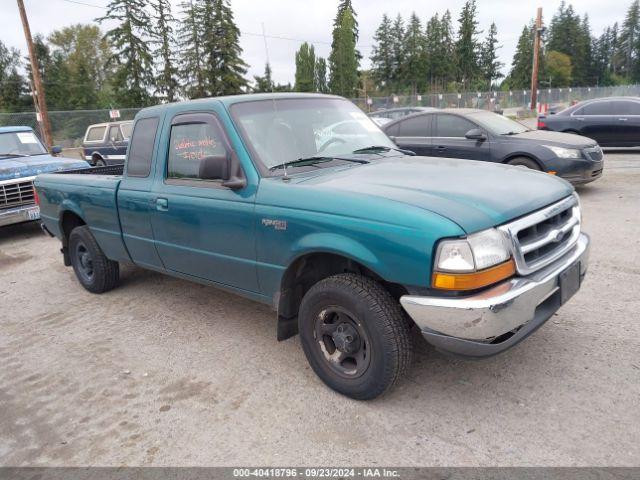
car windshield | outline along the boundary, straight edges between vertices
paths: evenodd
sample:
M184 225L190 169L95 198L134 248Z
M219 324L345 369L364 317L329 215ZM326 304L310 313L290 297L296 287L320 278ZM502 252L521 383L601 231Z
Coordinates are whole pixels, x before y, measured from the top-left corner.
M283 174L282 170L273 168L283 164L313 157L336 158L347 155L362 155L358 150L374 146L392 149L396 147L373 121L352 103L339 98L320 98L262 100L238 103L231 107L232 115L252 153L265 169L272 169L275 174ZM325 162L316 166L320 167L335 166L335 162ZM307 164L298 162L302 166Z
M475 112L468 115L469 118L475 121L483 127L495 135L513 135L526 132L530 130L522 124L512 120L502 115L486 111L488 112Z
M47 151L37 137L32 131L20 131L16 132L10 132L0 133L0 158L9 157L7 158L15 157L28 156L46 154Z
M121 125L121 130L124 137L125 138L129 138L131 137L132 129L132 123L124 123L122 124Z

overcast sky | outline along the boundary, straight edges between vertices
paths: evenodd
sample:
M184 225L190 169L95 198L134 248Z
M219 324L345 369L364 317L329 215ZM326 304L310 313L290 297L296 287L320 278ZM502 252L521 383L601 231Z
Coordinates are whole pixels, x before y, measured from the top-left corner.
M294 53L304 39L314 44L318 55L329 56L332 23L339 0L231 0L236 22L242 32L241 44L245 61L250 65L248 77L263 73L266 57L264 40L261 34L263 24L267 35L288 38L284 39L267 38L267 47L275 81L283 83L294 82ZM522 26L534 17L538 6L542 6L545 20L549 20L560 4L560 0L477 0L481 29L486 31L492 20L496 23L501 46L500 55L502 62L509 67ZM405 19L414 10L424 22L436 12L443 13L445 8L449 8L455 21L465 0L450 0L443 2L412 0L353 0L360 29L359 48L364 58L362 67L368 67L373 35L384 13L394 17L400 12ZM24 0L33 33L47 34L55 29L78 22L89 23L102 14L109 0ZM590 16L592 33L599 35L606 26L622 21L631 0L575 0L571 2L580 15L586 13ZM0 0L0 38L4 43L26 52L26 45L15 0ZM175 11L180 0L171 0Z

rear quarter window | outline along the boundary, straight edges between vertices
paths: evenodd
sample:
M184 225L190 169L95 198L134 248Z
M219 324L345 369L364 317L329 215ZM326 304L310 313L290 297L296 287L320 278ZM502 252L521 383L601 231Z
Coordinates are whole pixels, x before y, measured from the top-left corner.
M149 177L156 134L159 121L158 117L142 118L135 123L127 160L127 175L137 177Z
M88 129L85 141L91 142L102 141L106 130L106 126L101 126L97 127L91 127Z

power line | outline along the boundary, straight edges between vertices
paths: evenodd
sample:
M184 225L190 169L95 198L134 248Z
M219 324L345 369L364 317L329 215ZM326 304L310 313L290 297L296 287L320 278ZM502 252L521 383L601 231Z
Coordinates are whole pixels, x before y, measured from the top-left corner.
M332 45L332 42L324 41L313 41L292 37L276 35L264 35L261 33L249 32L241 31L240 33L243 35L261 37L266 37L270 39L289 41L300 43L306 43L325 45ZM65 2L70 3L106 10L107 8L103 6L90 3L84 2L77 0L60 0ZM367 45L357 44L356 46L359 48L372 48L372 45Z

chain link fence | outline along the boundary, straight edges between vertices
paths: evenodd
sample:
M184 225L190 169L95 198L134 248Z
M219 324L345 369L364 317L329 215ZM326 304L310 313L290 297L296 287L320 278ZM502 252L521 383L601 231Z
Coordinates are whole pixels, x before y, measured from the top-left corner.
M50 111L49 116L51 125L54 144L69 148L79 147L81 144L88 126L97 123L103 123L111 121L108 108L103 110ZM23 112L19 113L0 113L0 127L5 126L29 126L39 132L39 127L35 112ZM138 108L119 109L120 115L119 120L132 120L140 109Z
M411 106L420 106L442 108L477 108L495 111L502 111L507 109L528 110L531 102L531 90L519 90L501 91L433 94L427 94L406 96L394 95L386 97L373 97L352 99L359 107L368 112L384 109ZM576 102L589 99L616 96L640 96L640 85L627 85L612 87L581 87L546 89L538 89L538 103L552 105L570 105Z
M352 99L359 107L368 112L389 108L409 106L426 106L440 108L477 108L495 111L514 110L505 113L516 115L518 111L527 112L531 98L531 90L512 90L508 91L474 92L414 95L410 96L393 95L386 97L373 97ZM68 149L80 147L87 127L92 124L110 122L109 109L98 110L49 111L54 143ZM538 95L538 103L543 104L567 106L575 102L589 99L613 96L640 96L640 84L614 87L582 87L547 89L540 89ZM0 126L30 126L38 132L39 128L35 112L23 112L21 113L0 113ZM121 116L119 120L132 120L140 109L136 108L119 109Z

